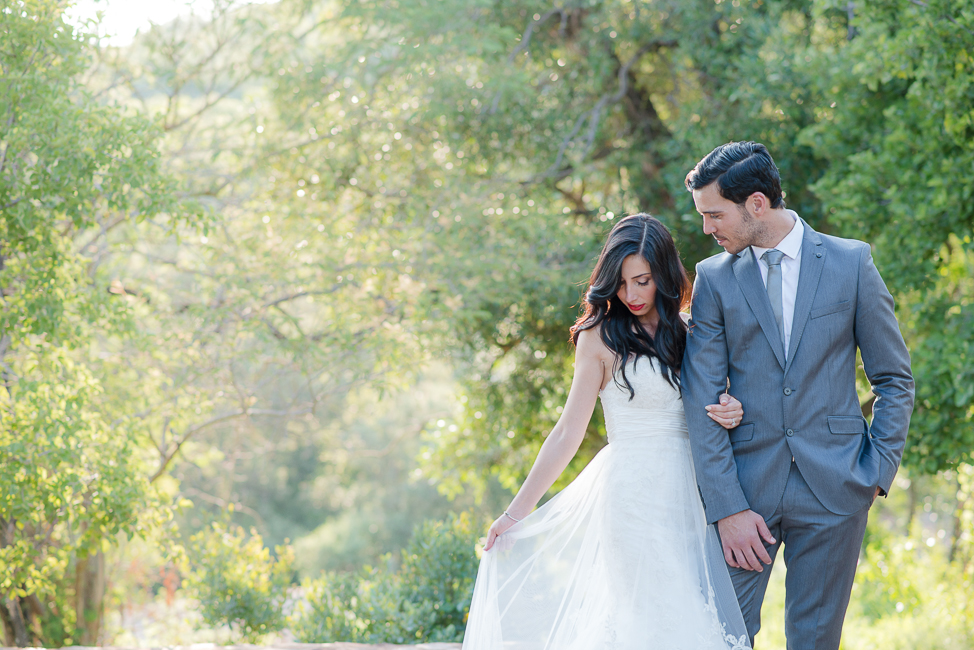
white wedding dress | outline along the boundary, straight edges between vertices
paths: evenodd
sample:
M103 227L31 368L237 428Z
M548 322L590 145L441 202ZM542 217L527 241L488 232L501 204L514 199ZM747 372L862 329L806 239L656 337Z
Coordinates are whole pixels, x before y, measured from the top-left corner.
M600 392L609 442L570 485L498 539L497 545L481 559L462 650L740 650L751 647L715 531L707 526L698 494L682 402L679 392L663 378L655 361L642 357L625 369L636 394L631 402L628 390L612 381Z

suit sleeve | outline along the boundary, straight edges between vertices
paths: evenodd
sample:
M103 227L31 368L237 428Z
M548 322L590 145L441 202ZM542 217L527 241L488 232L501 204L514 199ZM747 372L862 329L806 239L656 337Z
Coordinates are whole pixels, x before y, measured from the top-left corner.
M870 431L873 445L880 455L880 474L877 485L888 493L902 457L914 403L914 381L911 371L909 353L895 319L893 299L874 264L868 244L861 251L855 324L856 341L861 353L864 370L876 399L873 406L873 419Z
M750 508L740 484L736 465L727 431L708 416L704 407L716 402L719 395L726 389L728 372L728 355L722 310L705 274L698 265L691 306L691 316L681 378L683 397L697 481L709 524Z

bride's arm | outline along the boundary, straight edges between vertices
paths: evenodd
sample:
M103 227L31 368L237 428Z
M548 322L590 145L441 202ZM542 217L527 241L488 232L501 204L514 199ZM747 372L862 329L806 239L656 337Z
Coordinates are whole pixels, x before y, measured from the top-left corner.
M557 423L545 440L527 477L505 513L492 524L488 532L485 550L490 550L497 536L501 535L515 523L514 517L519 520L531 512L537 503L550 488L568 465L581 445L606 373L606 350L596 331L586 330L580 333L576 351L574 377L563 412Z

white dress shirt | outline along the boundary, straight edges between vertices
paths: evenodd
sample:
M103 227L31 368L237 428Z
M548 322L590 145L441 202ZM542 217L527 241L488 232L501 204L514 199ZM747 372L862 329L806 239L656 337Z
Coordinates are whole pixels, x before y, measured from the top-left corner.
M792 229L774 248L783 253L781 265L782 281L782 308L784 339L784 350L787 359L789 347L800 272L801 251L804 229L802 222L794 211L788 210L789 215L796 221ZM762 248L751 245L751 249L757 261L765 287L767 286L768 264L762 257L769 248Z

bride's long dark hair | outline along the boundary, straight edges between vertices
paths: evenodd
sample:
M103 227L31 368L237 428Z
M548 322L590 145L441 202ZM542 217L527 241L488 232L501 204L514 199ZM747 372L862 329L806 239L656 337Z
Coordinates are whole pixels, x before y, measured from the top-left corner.
M688 304L691 286L671 235L661 222L647 214L640 213L623 218L611 230L590 279L584 302L584 312L571 329L572 340L576 345L581 331L600 327L601 341L617 355L612 372L616 383L629 391L631 401L635 392L625 372L626 360L643 356L658 359L663 375L672 386L679 387L679 372L686 343L686 326L680 315L681 308ZM656 287L655 305L660 318L655 335L651 337L617 294L622 278L622 262L631 255L641 255L649 264Z

